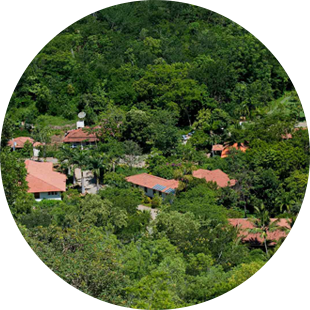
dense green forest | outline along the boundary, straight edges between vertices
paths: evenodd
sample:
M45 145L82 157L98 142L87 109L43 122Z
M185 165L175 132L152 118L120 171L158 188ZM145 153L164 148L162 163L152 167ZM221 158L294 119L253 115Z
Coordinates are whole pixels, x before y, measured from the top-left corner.
M261 268L272 256L284 240L279 240L275 246L254 248L241 241L238 230L229 224L228 219L245 217L256 220L256 231L264 236L266 229L273 229L270 218L287 218L292 227L300 209L308 182L309 162L309 133L296 125L306 120L299 98L287 74L269 50L241 26L218 14L192 5L168 1L143 1L124 4L93 13L65 29L47 44L33 60L19 81L10 101L4 123L1 142L1 172L7 200L18 227L33 250L56 274L78 289L96 298L122 306L144 309L171 309L197 304L219 296L239 285ZM28 194L24 159L32 157L32 146L27 146L20 152L12 152L7 143L13 137L28 136L46 144L41 150L44 156L58 158L58 170L68 175L67 190L60 201L35 202L32 194ZM177 179L181 183L175 194L162 201L158 195L152 199L126 181L125 177L143 172L167 179ZM86 112L87 131L96 134L99 140L95 146L82 149L51 145L51 136L64 134L70 126L74 127L79 111ZM92 171L101 187L97 194L81 195L73 180L72 166ZM239 182L237 187L217 187L214 183L192 177L192 171L199 169L220 169ZM212 145L225 144L247 145L247 152L232 150L228 157L212 156ZM149 212L136 210L140 203L160 210L155 220L151 220ZM138 157L145 158L145 165L138 168L135 162ZM191 136L185 145L182 136L190 132Z

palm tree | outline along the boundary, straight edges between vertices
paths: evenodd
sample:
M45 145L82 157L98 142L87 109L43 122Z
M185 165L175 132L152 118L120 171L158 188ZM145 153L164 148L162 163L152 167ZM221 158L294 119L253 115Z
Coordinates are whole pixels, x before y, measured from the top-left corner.
M102 170L107 168L107 160L106 156L97 154L94 156L90 157L90 164L92 172L96 178L97 186L97 191L99 191L99 182Z
M76 148L72 158L71 161L73 165L77 165L80 168L81 172L81 182L82 194L85 194L85 181L83 171L87 170L90 166L90 161L89 152L86 150L78 149Z
M74 161L74 158L75 150L74 150L68 145L63 145L59 152L56 154L57 158L61 163L61 167L66 170L68 171L68 175L73 175L73 184L76 184L76 181L74 172L76 165Z
M281 229L277 225L279 221L279 219L275 221L272 222L270 219L269 213L265 208L264 204L261 204L260 208L256 207L255 206L256 214L257 218L251 220L254 226L254 228L248 229L249 232L255 234L259 233L262 239L263 239L263 243L265 248L266 255L268 256L268 251L267 242L268 232L272 232Z

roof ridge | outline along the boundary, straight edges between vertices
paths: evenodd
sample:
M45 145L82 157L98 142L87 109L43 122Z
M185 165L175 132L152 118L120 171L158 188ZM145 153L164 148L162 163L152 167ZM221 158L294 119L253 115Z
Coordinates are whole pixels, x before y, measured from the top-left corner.
M157 176L155 176L155 175L144 172L144 173L137 174L135 175L129 176L126 178L133 177L139 175L145 175L150 176L157 179L168 181L178 181L174 179L167 179Z
M33 175L33 174L28 173L28 175L30 175L32 177L37 179L38 180L39 180L44 183L48 185L52 186L60 191L64 191L63 190L53 184L49 183L46 181L38 177Z

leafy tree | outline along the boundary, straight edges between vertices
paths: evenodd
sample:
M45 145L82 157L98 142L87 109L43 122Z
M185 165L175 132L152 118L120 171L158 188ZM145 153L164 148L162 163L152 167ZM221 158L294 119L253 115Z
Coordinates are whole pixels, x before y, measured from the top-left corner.
M136 214L137 212L137 206L140 204L142 196L140 190L135 188L125 188L113 187L109 187L100 191L100 195L102 199L106 199L112 201L113 201L113 207L125 210L130 214Z
M178 106L182 117L189 122L191 126L192 110L199 105L201 107L207 95L207 90L203 86L199 86L196 81L186 78L188 73L189 64L185 64L177 63L170 65L164 63L159 65L149 66L148 67L144 77L135 83L135 88L141 99L149 103L153 107L157 107L162 108L165 104L175 108ZM156 101L152 100L152 97L158 97Z
M33 194L27 194L28 186L26 181L27 171L24 162L16 156L16 152L10 152L10 148L3 148L0 154L1 158L1 173L3 185L7 201L13 215L16 219L20 215L30 213L32 207L34 202Z
M22 150L21 151L21 155L25 158L32 158L33 156L33 146L31 142L27 140L24 144L24 146Z
M157 110L154 114L152 121L149 127L151 134L150 140L154 147L161 151L165 155L170 155L177 146L180 140L180 136L176 127L176 119L174 115L170 112L165 110Z
M173 210L177 210L181 212L192 212L196 218L201 218L206 219L211 218L217 221L222 222L226 222L225 210L223 207L218 205L216 201L217 199L217 195L216 191L211 190L209 186L205 182L201 182L203 183L188 189L188 191L180 193L179 197L173 203L171 207Z
M14 123L11 119L6 116L4 119L2 130L1 139L1 148L2 148L6 147L8 142L12 139L15 128L15 124Z
M113 204L109 201L105 199L101 199L100 196L94 195L86 195L85 199L81 201L81 215L82 223L85 223L99 227L104 226L108 226L110 223L114 226L119 227L127 226L127 212L116 207L113 207Z
M125 155L125 160L129 162L129 166L132 168L134 164L135 164L137 160L137 156L141 155L142 153L142 151L139 145L135 142L131 140L128 140L123 143Z
M96 134L98 138L102 141L105 141L109 139L107 138L112 138L119 139L122 137L123 127L124 127L125 115L124 111L119 108L115 107L116 106L108 105L105 111L100 113L98 122L96 130Z
M124 131L124 135L127 140L136 141L142 148L147 150L149 146L147 142L151 139L148 127L151 119L147 112L133 108L128 112L126 114L126 130Z
M292 201L303 200L306 190L308 179L308 173L305 171L296 170L291 173L291 175L286 179L285 180L285 186L286 188L289 192L290 200Z

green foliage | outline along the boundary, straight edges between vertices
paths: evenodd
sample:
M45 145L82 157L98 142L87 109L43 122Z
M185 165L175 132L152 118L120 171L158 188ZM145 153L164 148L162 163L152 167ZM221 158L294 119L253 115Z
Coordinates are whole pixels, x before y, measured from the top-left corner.
M292 227L300 209L308 180L309 166L309 131L293 127L305 119L300 101L285 71L265 46L237 24L213 12L195 6L169 1L139 1L112 7L94 13L71 25L47 44L33 60L21 78L12 96L3 127L1 143L1 169L4 188L11 211L28 243L49 268L74 287L96 298L122 306L145 309L172 309L193 305L217 297L236 287L254 274L275 252L282 241L273 249L267 244L266 235L276 227L269 217L290 218ZM69 175L69 188L75 181L73 174L74 168L93 171L99 194L85 194L82 177L82 195L76 190L68 188L60 201L34 201L33 194L27 194L26 169L21 157L32 157L32 146L27 143L21 152L11 152L6 146L10 138L29 135L43 144L40 156L55 156L59 161L59 170ZM180 182L175 196L171 194L164 201L157 193L152 200L126 181L125 177L143 172ZM75 126L79 111L85 111L86 131L97 135L100 141L86 149L49 146L52 134L62 134ZM255 250L242 243L236 229L229 224L228 218L248 217L253 221L253 232L260 234L264 241L263 247ZM214 183L192 177L192 172L198 168L211 170L220 169L238 182L234 187L220 188ZM213 144L235 145L248 145L246 153L231 149L228 157L213 156ZM149 212L136 210L140 203L160 209L153 221ZM141 156L145 164L142 168L135 167ZM182 143L181 137L190 133L190 138Z
M140 190L136 188L128 188L128 189L116 187L109 187L100 191L100 195L102 199L106 199L114 202L113 203L114 208L124 209L125 210L130 214L134 214L136 213L136 209L142 198L142 194Z
M30 141L26 141L24 145L24 146L21 151L21 155L25 158L32 158L33 156L33 146L31 142Z
M10 118L6 116L4 119L2 130L1 139L1 148L2 148L6 147L8 142L13 138L13 134L15 129L15 125L11 118Z
M109 235L97 228L86 226L76 226L76 227L63 230L57 227L39 227L34 230L21 229L27 241L41 259L58 275L71 285L80 290L102 300L117 304L125 302L124 289L129 281L123 273L121 262L117 254L119 251L117 247L118 241L114 235Z
M127 218L128 216L126 210L122 210L121 208L113 206L113 205L110 201L106 199L102 199L97 195L87 195L81 202L80 207L81 209L80 214L82 222L90 225L94 225L98 227L106 226L110 224L116 227L120 228L127 225Z
M173 203L171 207L174 210L185 212L192 212L197 217L206 219L210 218L220 222L225 222L226 220L225 209L217 204L216 200L217 192L212 190L205 184L201 184L190 189L186 192L180 193L179 197Z
M124 175L117 173L113 172L109 172L104 175L104 183L107 185L123 188L124 187L129 187L129 185L127 181L125 179L125 175Z
M157 192L152 199L151 204L152 207L155 208L159 208L161 206L162 202L162 198Z
M27 173L24 162L15 154L18 152L11 152L8 147L1 150L1 173L3 185L7 201L12 213L15 218L21 215L26 214L30 212L34 202L33 194L27 194L28 186L26 180Z

